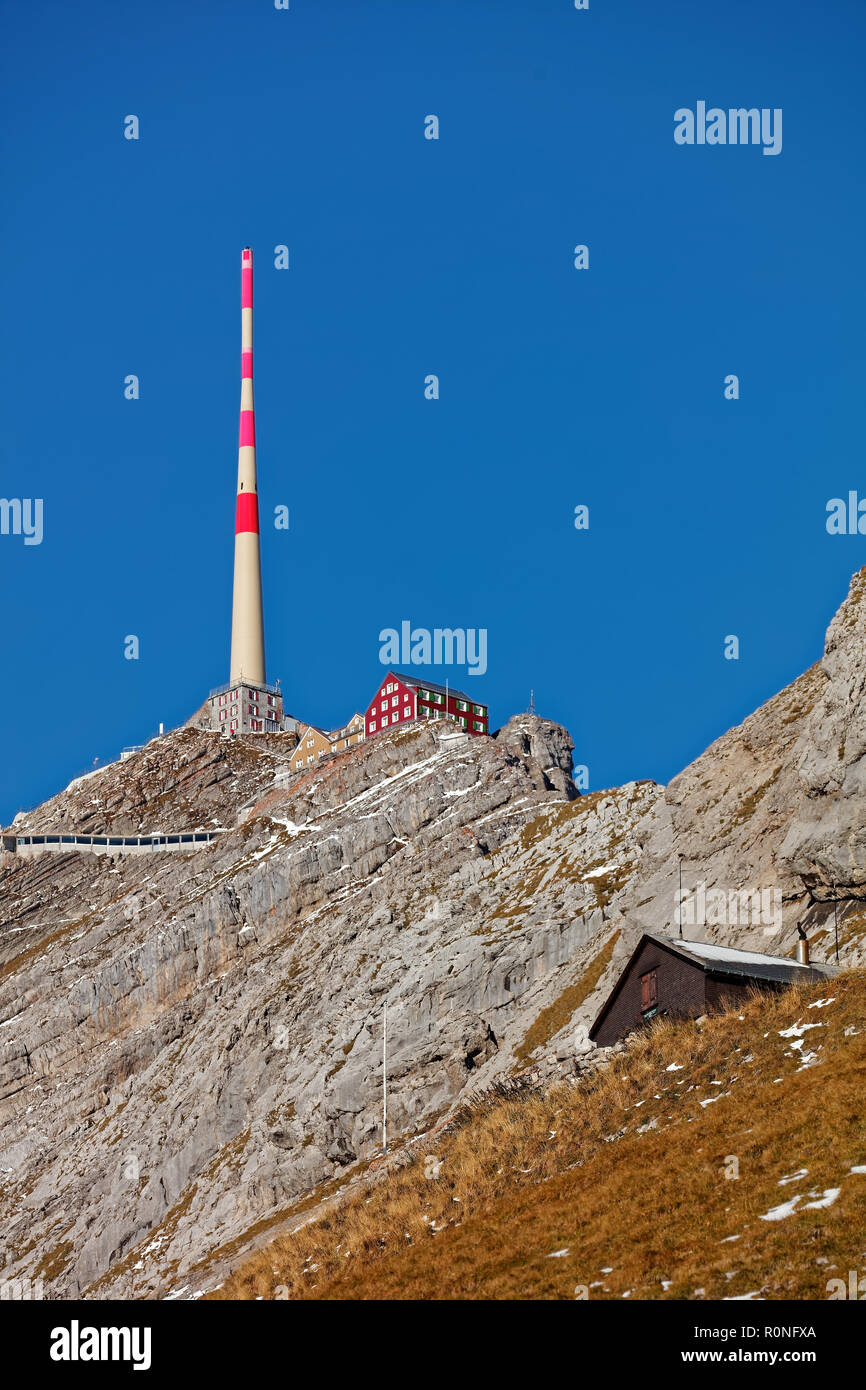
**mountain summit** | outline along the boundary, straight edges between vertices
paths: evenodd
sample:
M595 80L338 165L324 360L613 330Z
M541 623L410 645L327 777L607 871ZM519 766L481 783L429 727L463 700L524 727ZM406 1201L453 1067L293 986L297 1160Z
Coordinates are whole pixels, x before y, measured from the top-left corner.
M381 1151L382 1025L387 1003L389 1138L420 1133L477 1090L525 1068L572 1070L592 1063L585 1030L642 930L675 932L679 887L724 893L779 890L778 920L708 922L699 928L713 941L790 957L799 925L810 936L814 959L832 959L838 923L841 964L862 962L866 936L866 569L829 627L823 660L710 748L665 788L646 781L579 796L572 781L572 742L564 728L530 714L515 717L492 737L466 738L449 720L398 728L302 771L294 771L284 735L231 739L187 726L76 782L7 829L6 837L65 833L114 837L214 832L203 848L95 855L78 851L4 854L0 874L0 1158L4 1277L42 1279L47 1297L150 1297L211 1287L238 1257L346 1182Z

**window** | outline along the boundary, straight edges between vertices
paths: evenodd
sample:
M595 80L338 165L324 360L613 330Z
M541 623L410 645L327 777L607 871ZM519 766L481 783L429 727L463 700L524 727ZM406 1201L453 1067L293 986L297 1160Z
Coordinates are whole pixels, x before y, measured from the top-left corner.
M475 731L479 731L483 732L483 722L476 720L473 723L473 727Z
M307 745L306 745L308 749L313 748L314 744L314 740L312 738L307 740Z
M641 991L641 1011L645 1014L656 1013L658 1001L657 984L657 970L651 970L640 977Z
M459 719L460 725L465 729L467 728L468 724L466 717L460 715Z
M473 713L483 717L485 712L485 707L477 704L473 704Z
M463 711L468 711L468 704L466 701L458 699L457 702L457 709Z
M376 721L369 721L368 728L368 732L375 732L376 728Z
M394 695L391 700L391 705L396 707L399 703L399 695Z
M380 708L382 712L386 711L388 707L388 703L387 700L382 700Z

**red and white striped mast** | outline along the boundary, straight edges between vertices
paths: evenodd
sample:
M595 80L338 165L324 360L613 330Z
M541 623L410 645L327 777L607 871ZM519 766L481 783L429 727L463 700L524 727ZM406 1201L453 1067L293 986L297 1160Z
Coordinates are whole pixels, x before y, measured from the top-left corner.
M258 508L253 383L253 265L251 248L243 248L241 264L241 313L242 335L240 417L230 676L231 684L265 685L265 659Z

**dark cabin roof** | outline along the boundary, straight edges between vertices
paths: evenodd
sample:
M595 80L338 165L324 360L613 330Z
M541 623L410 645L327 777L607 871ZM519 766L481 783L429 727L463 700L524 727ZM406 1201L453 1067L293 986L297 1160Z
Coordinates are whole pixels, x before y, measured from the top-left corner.
M404 674L391 670L391 675L411 688L420 688L456 697L487 709L486 704L475 696L470 695L449 684L447 688L428 679Z
M773 981L792 982L811 973L820 976L834 976L837 972L837 967L815 961L805 965L795 960L723 946L713 943L675 939L646 934L649 939L700 966L709 974L764 979Z
M592 1038L618 994L631 969L633 963L647 942L651 942L674 955L701 969L711 977L731 978L745 982L753 979L781 983L831 978L839 972L836 966L818 962L803 964L795 960L723 946L715 943L665 937L644 932L588 1033Z

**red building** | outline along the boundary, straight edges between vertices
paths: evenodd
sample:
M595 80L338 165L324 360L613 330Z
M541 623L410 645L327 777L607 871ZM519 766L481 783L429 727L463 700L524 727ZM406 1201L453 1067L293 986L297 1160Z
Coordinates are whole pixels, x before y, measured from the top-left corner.
M430 681L389 671L365 713L365 733L368 738L395 725L423 718L442 718L449 716L457 721L466 732L472 735L487 734L489 730L488 708L462 691L443 686Z

